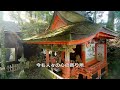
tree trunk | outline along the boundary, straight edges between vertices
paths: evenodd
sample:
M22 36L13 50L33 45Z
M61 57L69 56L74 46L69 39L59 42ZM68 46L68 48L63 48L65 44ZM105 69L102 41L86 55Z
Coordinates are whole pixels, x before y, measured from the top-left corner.
M33 11L29 11L28 14L29 12L30 19L29 17L30 23L33 23L33 19L32 21L33 15Z
M97 11L95 11L94 14L94 23L96 23L97 22L96 17Z
M114 11L109 11L108 15L108 19L106 27L112 30L114 30L114 17L115 19Z
M1 61L1 72L0 70L1 74L1 78L4 79L6 78L6 54L5 41L4 43L5 36L3 28L1 28L0 31L0 35L1 49L1 57L0 55Z
M23 21L20 15L22 14L20 13L22 12L18 11L17 10L18 20L19 25L23 25Z
M28 11L30 17L32 18L32 11Z

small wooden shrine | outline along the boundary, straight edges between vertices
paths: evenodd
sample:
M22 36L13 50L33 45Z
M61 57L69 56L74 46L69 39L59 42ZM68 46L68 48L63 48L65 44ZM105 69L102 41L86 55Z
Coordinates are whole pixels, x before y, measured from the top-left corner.
M113 39L117 36L116 33L111 30L107 29L109 28L102 27L99 25L90 21L83 16L79 13L74 11L55 11L53 17L51 24L45 33L41 34L42 35L37 35L30 38L25 39L24 41L29 44L40 44L46 51L46 64L50 65L54 63L54 64L57 63L61 64L62 63L70 66L66 67L62 67L62 65L57 72L56 70L57 74L59 72L61 73L59 75L64 78L67 79L75 78L76 79L80 78L87 79L100 79L102 75L107 75L108 71L107 54L107 43L106 45L107 39ZM52 69L54 71L55 71L53 67Z

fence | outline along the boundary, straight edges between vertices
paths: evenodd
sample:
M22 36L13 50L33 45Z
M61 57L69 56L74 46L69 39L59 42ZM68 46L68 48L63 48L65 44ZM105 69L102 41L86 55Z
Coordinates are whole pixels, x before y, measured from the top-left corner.
M55 79L64 79L64 78L58 75L52 71L51 70L47 70L52 74L54 80Z
M19 64L10 64L12 65L8 65L6 69L7 69L7 72L13 72L17 71L21 69L21 65ZM37 62L35 61L29 61L25 62L25 68L26 68L30 69L28 68L33 67L35 66Z
M11 64L13 65L8 65L7 68L7 72L14 72L18 70L20 70L20 64Z

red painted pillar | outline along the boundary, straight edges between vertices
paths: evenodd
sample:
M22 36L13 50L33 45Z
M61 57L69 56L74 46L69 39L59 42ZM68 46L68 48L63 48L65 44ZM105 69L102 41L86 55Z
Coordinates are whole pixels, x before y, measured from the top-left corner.
M61 53L61 59L63 63L65 59L65 52L63 50Z
M70 66L69 68L70 60L70 53L68 49L68 47L65 51L65 60L64 64L66 65L63 69L63 73L62 77L66 78L64 79L69 79L70 77Z
M101 78L101 67L98 71L98 76L100 80Z
M50 64L49 63L49 50L46 50L46 65Z

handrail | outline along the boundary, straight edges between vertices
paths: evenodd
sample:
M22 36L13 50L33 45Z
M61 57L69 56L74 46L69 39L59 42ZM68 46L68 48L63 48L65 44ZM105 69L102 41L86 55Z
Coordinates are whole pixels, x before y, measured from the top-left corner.
M58 75L52 71L51 70L47 70L58 78L55 79L64 79L64 78Z

